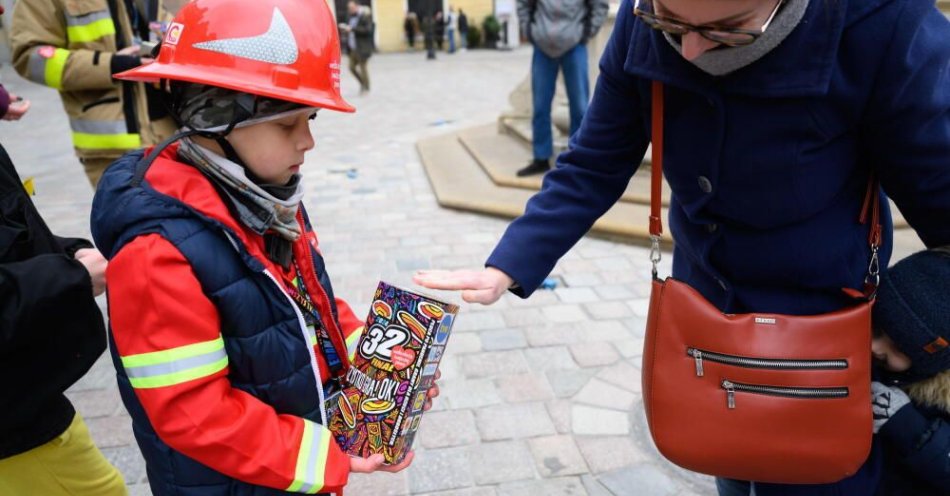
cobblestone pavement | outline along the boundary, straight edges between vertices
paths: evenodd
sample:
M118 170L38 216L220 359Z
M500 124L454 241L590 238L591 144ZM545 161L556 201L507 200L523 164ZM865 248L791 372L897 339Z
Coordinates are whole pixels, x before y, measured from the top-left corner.
M464 306L443 362L442 396L422 423L414 465L404 473L352 477L348 495L428 494L477 496L552 495L713 495L711 480L673 468L657 455L649 439L642 414L639 368L650 278L647 249L589 238L582 240L554 269L562 284L554 291L540 291L528 301L507 295L494 307ZM344 75L345 93L360 110L356 115L321 113L313 125L318 145L305 166L308 208L317 227L337 293L350 301L359 315L365 313L378 280L409 286L412 272L422 268L480 267L508 221L442 209L435 201L414 146L418 138L491 121L507 106L507 95L527 74L531 53L524 48L513 52L470 51L427 62L422 53L376 56L370 63L374 91L367 97L356 96L358 86L349 74ZM0 138L24 176L35 176L38 207L57 233L87 235L91 192L70 147L67 122L55 92L26 82L4 66L1 80L10 90L33 100L33 109L21 123L0 122ZM144 467L116 388L111 364L105 356L69 393L106 456L121 469L135 496L149 494Z

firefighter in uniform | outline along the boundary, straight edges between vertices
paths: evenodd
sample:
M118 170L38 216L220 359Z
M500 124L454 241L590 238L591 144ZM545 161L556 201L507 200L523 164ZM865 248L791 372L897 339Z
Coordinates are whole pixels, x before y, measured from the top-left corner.
M32 81L58 90L69 119L73 143L90 183L95 187L104 169L127 151L155 144L173 133L176 127L160 100L160 92L142 83L119 82L112 79L112 75L152 60L140 55L139 42L157 38L161 29L174 16L162 0L19 0L13 10L11 37L14 65L19 74Z

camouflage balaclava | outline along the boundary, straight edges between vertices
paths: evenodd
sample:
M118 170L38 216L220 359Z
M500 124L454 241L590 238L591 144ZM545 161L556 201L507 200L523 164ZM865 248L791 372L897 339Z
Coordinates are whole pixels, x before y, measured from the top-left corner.
M249 94L214 86L186 83L178 83L173 88L174 110L182 127L211 132L225 131L235 118L237 107L236 103L242 98L247 99ZM253 97L253 108L249 110L250 116L237 124L236 128L244 127L284 117L287 114L295 112L316 111L316 109L292 102L262 97Z
M214 139L225 150L226 158L202 146L189 137L182 138L178 154L181 159L199 169L222 189L243 224L264 237L269 258L285 267L289 266L292 256L291 243L302 235L296 216L303 193L301 177L298 173L286 184L265 184L247 167L224 137L231 129L245 127L305 112L315 113L317 109L290 102L267 98L211 86L180 83L173 88L173 108L181 126L186 129L200 131L199 135Z

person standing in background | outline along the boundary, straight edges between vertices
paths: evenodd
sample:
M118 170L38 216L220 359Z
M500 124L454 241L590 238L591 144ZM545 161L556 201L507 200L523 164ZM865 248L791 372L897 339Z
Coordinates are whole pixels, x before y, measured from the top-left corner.
M370 77L368 71L367 64L373 52L373 23L369 7L359 5L355 0L351 0L348 4L349 19L347 23L342 23L338 26L346 37L349 56L349 67L351 72L360 83L360 95L370 92Z
M406 37L408 47L410 51L414 50L414 46L416 38L417 28L417 15L413 12L408 12L404 22L404 30Z
M447 30L448 53L453 54L456 49L455 35L458 29L458 21L453 7L450 7L446 18L445 23Z
M467 49L468 42L467 38L469 29L468 19L466 15L462 9L459 9L458 20L458 26L461 50L464 51Z
M440 52L443 49L446 25L444 16L442 10L436 12L433 23L434 35L434 39Z
M609 5L607 0L518 0L517 5L522 32L534 47L531 72L533 103L533 161L516 173L520 177L545 173L550 169L550 160L553 154L553 138L551 124L551 110L559 70L563 71L570 109L570 135L574 134L579 128L590 98L587 43L599 30L606 19Z

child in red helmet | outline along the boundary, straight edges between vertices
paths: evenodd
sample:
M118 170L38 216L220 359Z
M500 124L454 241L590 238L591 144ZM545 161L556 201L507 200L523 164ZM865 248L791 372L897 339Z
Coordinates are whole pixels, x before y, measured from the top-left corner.
M334 292L302 201L304 190L300 171L306 152L315 147L309 125L319 109L353 111L339 93L339 47L334 21L325 3L308 0L198 0L185 6L171 25L156 62L116 76L124 80L160 82L170 91L170 106L183 131L155 149L126 155L106 171L95 197L92 216L94 236L110 263L108 274L111 348L122 398L133 419L134 432L146 463L154 495L264 495L341 492L351 471L402 471L412 460L385 467L381 456L350 458L332 441L325 406L347 369L363 324Z

